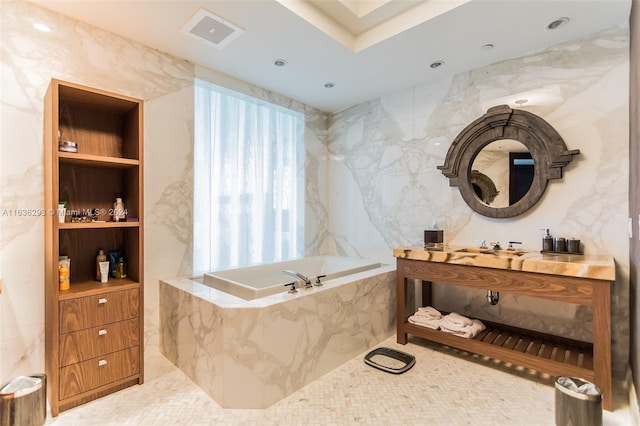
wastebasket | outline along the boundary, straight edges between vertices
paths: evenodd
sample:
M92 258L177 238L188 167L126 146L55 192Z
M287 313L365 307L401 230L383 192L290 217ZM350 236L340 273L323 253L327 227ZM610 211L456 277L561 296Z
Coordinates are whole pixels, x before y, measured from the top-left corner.
M579 378L559 377L555 383L555 422L556 426L602 426L602 396L600 391L594 384Z
M41 426L45 423L46 417L46 375L42 374L41 375L19 376L4 384L0 388L0 426Z

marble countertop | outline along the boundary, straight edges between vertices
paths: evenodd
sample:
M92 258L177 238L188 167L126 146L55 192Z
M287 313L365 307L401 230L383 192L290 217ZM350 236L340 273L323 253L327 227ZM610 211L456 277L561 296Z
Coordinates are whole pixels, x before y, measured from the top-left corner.
M613 257L605 255L553 254L518 250L514 251L502 250L495 251L468 247L445 246L442 250L426 249L422 247L411 247L393 248L393 257L415 260L512 270L575 277L615 281L615 263Z

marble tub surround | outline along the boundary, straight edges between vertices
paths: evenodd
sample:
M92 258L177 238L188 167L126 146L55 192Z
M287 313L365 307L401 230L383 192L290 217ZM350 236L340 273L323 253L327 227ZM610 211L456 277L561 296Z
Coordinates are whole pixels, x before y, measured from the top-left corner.
M160 281L160 352L184 372L209 395L225 408L265 408L308 384L357 355L378 344L395 333L395 266L387 265L375 271L367 271L325 282L323 286L310 289L300 289L298 293L290 294L285 291L259 299L247 301L204 285L199 280L186 278Z
M430 250L418 247L410 248L393 248L394 257L407 259L502 269L575 277L599 279L609 281L616 281L616 269L613 257L606 255L547 254L538 252L517 250L512 252L508 250L476 250L472 248L451 246L446 246L441 250Z

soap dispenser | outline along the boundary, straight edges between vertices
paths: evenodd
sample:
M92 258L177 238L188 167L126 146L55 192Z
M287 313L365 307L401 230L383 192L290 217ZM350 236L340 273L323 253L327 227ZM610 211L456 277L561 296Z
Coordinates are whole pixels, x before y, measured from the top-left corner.
M546 230L546 234L543 236L542 241L542 251L553 251L553 238L550 234L548 227Z

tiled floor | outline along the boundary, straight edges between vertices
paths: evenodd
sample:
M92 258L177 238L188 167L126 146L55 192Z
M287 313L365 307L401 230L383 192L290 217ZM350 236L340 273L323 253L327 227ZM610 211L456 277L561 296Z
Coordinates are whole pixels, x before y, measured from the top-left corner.
M380 344L416 355L416 365L405 374L395 375L376 370L363 362L363 354L265 410L243 410L222 408L154 349L147 350L145 367L146 375L144 385L132 387L60 414L56 419L48 418L47 424L66 425L329 425L554 425L554 396L553 379L476 356L413 339L405 346L397 345L393 337ZM616 397L616 411L604 413L604 425L631 425L629 409L621 392Z

